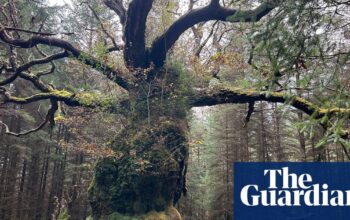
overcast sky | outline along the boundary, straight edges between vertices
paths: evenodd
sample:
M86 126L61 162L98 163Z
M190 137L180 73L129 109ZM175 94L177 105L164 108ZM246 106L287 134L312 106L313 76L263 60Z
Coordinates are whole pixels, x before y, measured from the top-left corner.
M60 6L61 6L67 3L69 3L72 1L70 0L47 0L47 1L50 6L55 6L53 5Z

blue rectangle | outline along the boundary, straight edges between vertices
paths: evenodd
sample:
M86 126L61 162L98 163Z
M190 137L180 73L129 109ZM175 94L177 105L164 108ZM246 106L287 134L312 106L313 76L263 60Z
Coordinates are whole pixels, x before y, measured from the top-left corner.
M234 164L234 220L304 220L346 220L350 219L350 163L266 163L264 162L252 163L239 162Z

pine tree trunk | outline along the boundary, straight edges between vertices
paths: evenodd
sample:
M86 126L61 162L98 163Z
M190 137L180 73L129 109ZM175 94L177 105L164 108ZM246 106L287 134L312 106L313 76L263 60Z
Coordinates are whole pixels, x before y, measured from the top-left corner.
M26 177L27 167L27 159L24 159L23 162L22 167L21 178L20 183L18 196L17 201L17 218L15 219L24 219L22 218L23 214L23 210L24 206L23 202L24 192L24 186Z
M299 142L302 154L301 157L302 155L302 161L304 161L304 163L307 159L306 152L306 140L304 132L298 131ZM303 114L300 112L296 113L298 114L298 118L301 123L303 120Z
M282 146L281 141L281 132L280 123L281 125L280 115L277 109L277 105L275 102L274 107L274 124L275 142L275 146L276 154L277 158L276 158L278 162L284 161L285 160L285 156L284 149Z
M14 210L14 203L15 199L14 195L16 183L17 167L19 160L18 153L19 155L18 149L14 148L12 150L11 142L4 141L5 152L4 157L4 163L0 175L0 219L5 219L3 220L11 219L12 215L12 210ZM18 119L14 117L10 117L9 121L10 121L9 125L11 129L12 129L18 132L20 128L20 124Z
M264 109L264 105L261 101L260 103L260 113L259 117L260 121L260 128L259 141L258 160L260 162L270 161L269 156L267 143L266 139L267 133L266 135L265 122Z

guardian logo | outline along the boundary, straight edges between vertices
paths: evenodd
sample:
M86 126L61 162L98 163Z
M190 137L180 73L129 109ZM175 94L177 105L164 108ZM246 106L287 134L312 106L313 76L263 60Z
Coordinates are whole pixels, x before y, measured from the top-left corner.
M301 219L316 220L331 219L335 220L350 219L350 163L234 163L234 220L265 220Z

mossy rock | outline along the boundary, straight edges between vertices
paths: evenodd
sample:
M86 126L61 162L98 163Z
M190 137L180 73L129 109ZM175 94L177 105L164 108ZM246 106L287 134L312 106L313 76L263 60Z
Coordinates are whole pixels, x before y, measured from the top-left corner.
M127 216L144 216L152 211L156 213L161 213L174 204L180 197L185 187L185 174L188 151L185 128L171 119L167 118L161 120L152 126L140 126L136 128L129 128L120 134L111 145L118 156L105 158L96 163L94 180L89 190L89 197L93 212L94 218L97 219L101 216L106 216L118 213L128 219ZM161 219L161 214L156 218L142 218L147 220L157 219ZM171 220L175 218L173 218L163 218Z

